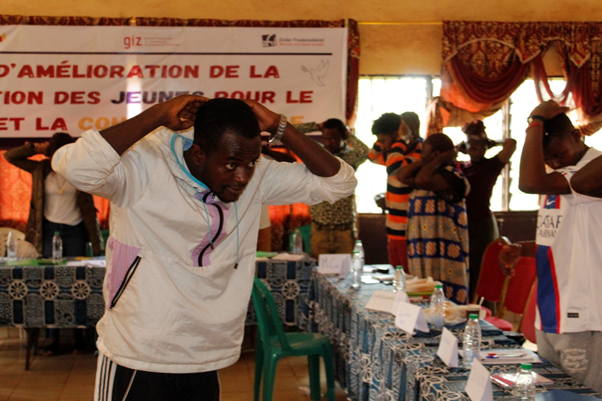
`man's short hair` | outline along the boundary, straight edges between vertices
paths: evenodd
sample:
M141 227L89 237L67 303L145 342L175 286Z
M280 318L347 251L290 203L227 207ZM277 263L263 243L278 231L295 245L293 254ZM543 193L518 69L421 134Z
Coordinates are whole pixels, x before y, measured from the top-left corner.
M420 133L420 120L418 114L410 111L411 112L405 112L401 114L400 119L401 121L405 122L407 126L411 129L412 133L413 136L418 137L419 137Z
M347 139L347 129L345 125L341 120L333 118L326 120L323 124L323 128L332 129L337 129L341 135L342 140L343 139Z
M424 145L429 144L432 148L433 151L445 152L454 148L453 141L446 135L442 133L436 133L428 136L424 142Z
M561 138L565 136L569 135L573 133L575 129L571 121L566 114L562 113L550 119L544 121L544 129L543 144L544 148L549 145L552 140L556 138Z
M62 132L56 132L49 141L49 145L46 153L48 157L52 157L57 150L63 146L71 143L75 142L75 138L73 138L70 134Z
M194 128L194 141L205 151L211 151L217 148L221 141L222 137L227 131L247 138L254 138L260 135L260 129L255 115L251 108L243 101L238 99L220 98L216 98L208 101L199 108L195 119Z
M397 133L401 122L401 118L398 114L392 113L383 113L378 119L374 121L372 128L372 134L375 135L381 134L385 134L389 135Z

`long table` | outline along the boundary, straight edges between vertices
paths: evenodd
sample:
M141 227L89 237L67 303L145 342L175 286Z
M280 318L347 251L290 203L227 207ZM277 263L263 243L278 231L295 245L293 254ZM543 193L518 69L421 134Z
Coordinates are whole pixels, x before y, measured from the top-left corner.
M23 262L24 266L0 265L0 326L22 327L27 331L28 339L26 362L27 370L32 356L31 352L37 343L40 328L81 328L94 327L104 313L105 306L102 294L102 287L106 268L97 266L69 266L64 264L48 265L39 265L39 261ZM308 324L308 302L311 280L311 273L316 263L315 259L309 259L298 261L284 261L261 259L256 260L256 275L268 284L280 311L283 322L287 325L305 329ZM247 325L255 322L254 310L251 301L247 316Z
M433 400L469 400L464 390L469 374L468 370L461 368L447 368L436 355L440 337L440 332L419 333L413 337L395 327L393 314L366 310L365 305L376 290L392 291L392 287L379 284L364 285L358 290L350 289L350 279L340 280L336 277L324 276L314 271L312 275L311 329L329 336L333 345L337 381L347 390L350 399L354 401ZM598 396L594 391L583 386L549 363L534 364L534 371L554 380L554 385L538 388L539 392L554 389L569 390L587 395ZM504 336L500 330L482 321L483 348L519 348L518 344ZM512 400L512 393L493 384L495 400ZM516 372L516 365L487 366L493 374L503 371ZM463 330L456 328L453 332L459 337Z

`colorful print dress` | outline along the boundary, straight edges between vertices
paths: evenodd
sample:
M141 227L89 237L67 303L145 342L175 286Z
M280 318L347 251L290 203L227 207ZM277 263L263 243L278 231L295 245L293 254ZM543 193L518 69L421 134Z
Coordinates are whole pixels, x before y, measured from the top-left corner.
M408 242L408 263L409 273L422 278L431 277L442 282L446 298L458 304L466 304L468 299L469 238L465 199L470 190L470 185L464 175L457 167L447 166L443 168L462 180L464 186L460 192L461 196L454 195L446 191L436 193L430 190L416 189L411 193L409 201L407 238Z

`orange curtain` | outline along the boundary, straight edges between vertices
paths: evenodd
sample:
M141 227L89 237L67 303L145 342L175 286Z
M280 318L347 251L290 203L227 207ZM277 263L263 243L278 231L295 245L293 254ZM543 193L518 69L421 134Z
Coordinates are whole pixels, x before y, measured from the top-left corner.
M31 194L32 182L31 174L16 167L8 163L3 156L6 151L0 151L0 227L11 227L23 232L25 231L29 214ZM94 200L97 211L99 221L102 229L108 228L108 220L110 209L110 204L108 200L95 196ZM40 160L45 157L41 155L36 155L33 159Z
M0 151L0 226L5 227L11 227L25 233L29 212L31 193L31 174L15 167L7 162L4 158L5 151ZM43 155L35 155L38 160L42 159Z

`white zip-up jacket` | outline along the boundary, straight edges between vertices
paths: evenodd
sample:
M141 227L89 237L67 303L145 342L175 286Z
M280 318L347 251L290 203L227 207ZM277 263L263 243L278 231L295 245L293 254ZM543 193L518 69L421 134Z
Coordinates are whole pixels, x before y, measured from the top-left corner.
M109 199L111 203L110 236L107 245L107 269L103 289L106 311L97 326L99 352L118 364L136 370L169 373L190 373L216 370L234 364L239 357L247 307L249 303L255 269L255 254L261 204L279 205L301 202L311 205L325 201L334 202L352 194L356 185L353 168L341 161L341 169L335 176L326 178L315 176L301 163L280 163L261 158L245 191L236 203L223 203L209 191L191 180L176 161L176 154L184 169L183 150L184 138L176 137L170 147L174 133L163 128L148 135L120 157L98 132L87 130L77 142L58 149L52 161L53 168L80 190ZM182 135L192 139L192 129ZM209 243L210 235L213 239L214 250Z

